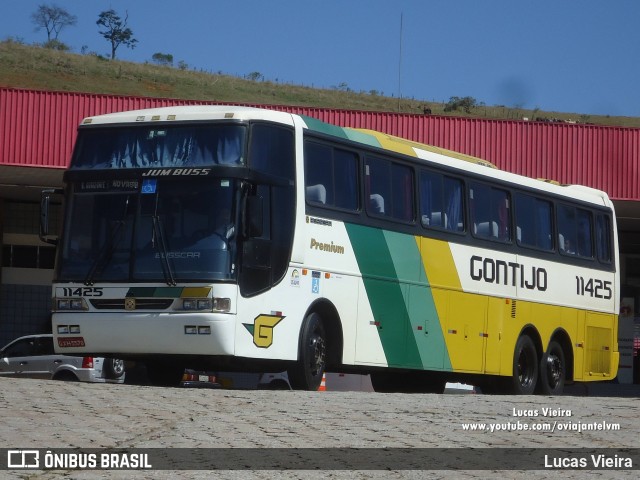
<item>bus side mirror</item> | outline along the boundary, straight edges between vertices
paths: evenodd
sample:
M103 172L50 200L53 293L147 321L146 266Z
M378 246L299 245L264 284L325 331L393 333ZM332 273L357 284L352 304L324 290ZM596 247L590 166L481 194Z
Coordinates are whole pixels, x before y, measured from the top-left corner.
M49 221L49 210L51 202L51 195L56 194L62 194L62 189L46 189L41 192L40 219L40 223L39 236L41 241L54 245L57 245L57 238L50 238Z
M264 211L263 200L261 196L250 196L246 198L244 224L246 237L253 238L262 236L263 232Z

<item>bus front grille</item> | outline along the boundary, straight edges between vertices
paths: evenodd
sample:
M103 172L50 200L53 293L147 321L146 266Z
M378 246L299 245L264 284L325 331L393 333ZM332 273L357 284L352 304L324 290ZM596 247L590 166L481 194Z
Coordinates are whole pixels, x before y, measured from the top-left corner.
M174 300L172 299L148 298L135 299L135 301L131 302L132 299L126 299L95 299L89 300L93 307L99 310L164 310L169 308L172 304Z

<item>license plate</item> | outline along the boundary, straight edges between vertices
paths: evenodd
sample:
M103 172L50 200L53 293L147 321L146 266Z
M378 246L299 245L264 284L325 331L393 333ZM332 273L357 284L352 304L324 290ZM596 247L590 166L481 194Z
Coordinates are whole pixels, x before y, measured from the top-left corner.
M58 346L62 348L69 347L85 347L84 337L66 337L64 338L58 338Z

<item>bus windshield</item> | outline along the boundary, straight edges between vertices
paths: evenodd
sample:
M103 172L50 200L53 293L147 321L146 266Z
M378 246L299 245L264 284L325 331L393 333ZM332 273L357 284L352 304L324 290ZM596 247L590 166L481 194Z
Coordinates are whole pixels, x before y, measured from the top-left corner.
M148 125L90 128L80 130L70 169L75 170L125 168L157 168L226 165L235 166L244 164L245 160L243 155L246 126L238 125Z
M235 202L238 180L222 178L196 179L192 177L135 180L129 182L131 189L122 188L126 181L119 182L118 187L98 193L85 193L82 189L87 182L74 183L66 229L67 235L62 246L58 275L58 281L82 282L88 285L98 282L163 282L171 285L181 281L232 280L235 276Z

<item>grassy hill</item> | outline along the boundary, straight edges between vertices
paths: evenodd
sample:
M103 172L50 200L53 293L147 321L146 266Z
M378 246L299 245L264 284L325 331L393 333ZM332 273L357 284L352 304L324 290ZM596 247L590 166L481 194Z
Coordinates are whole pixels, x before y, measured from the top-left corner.
M433 115L449 115L497 119L543 118L594 124L640 127L640 118L585 115L577 113L547 112L498 106L477 106L467 113L463 111L444 112L444 104L415 99L387 97L373 93L348 91L337 89L320 89L268 81L254 81L223 74L216 74L145 63L135 63L116 60L112 61L95 55L83 55L53 50L7 40L0 43L0 86L34 89L125 95L248 103L289 105L422 114L427 107Z

